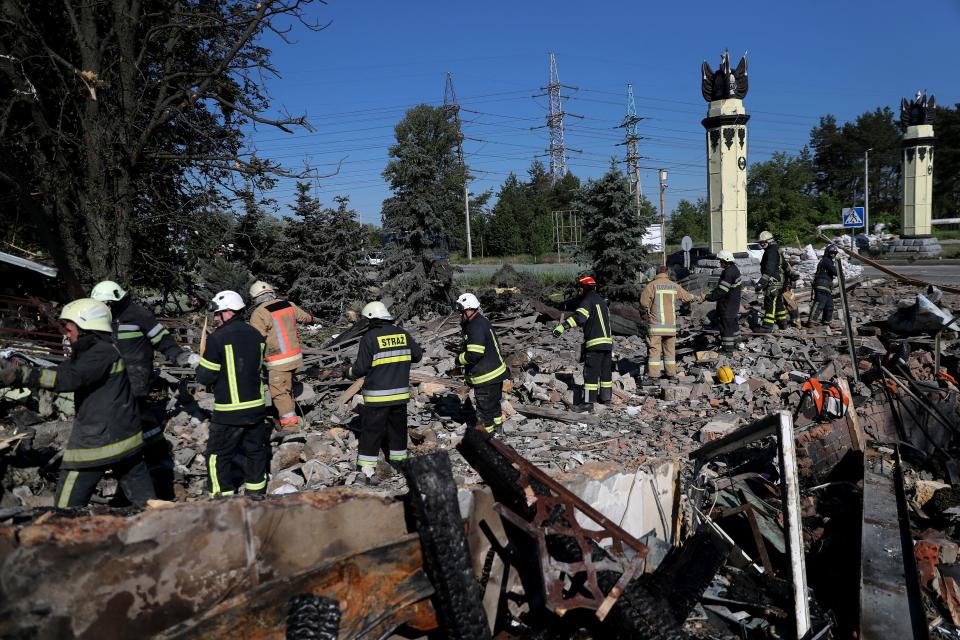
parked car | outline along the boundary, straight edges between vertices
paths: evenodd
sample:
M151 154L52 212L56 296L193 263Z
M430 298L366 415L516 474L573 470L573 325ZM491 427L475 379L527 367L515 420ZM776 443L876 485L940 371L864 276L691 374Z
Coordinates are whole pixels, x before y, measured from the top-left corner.
M747 252L750 256L752 258L758 261L762 259L763 254L764 250L759 243L747 243Z
M713 253L708 246L696 246L691 248L690 252L690 262L692 268L699 259L712 257ZM671 267L682 267L684 264L684 252L680 250L667 255L667 265Z
M379 266L384 262L383 254L379 252L369 252L364 258L364 263L373 266Z

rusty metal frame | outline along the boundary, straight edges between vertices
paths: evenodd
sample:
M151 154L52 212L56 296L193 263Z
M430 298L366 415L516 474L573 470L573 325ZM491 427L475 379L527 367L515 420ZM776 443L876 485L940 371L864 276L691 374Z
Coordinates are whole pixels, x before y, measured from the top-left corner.
M0 308L5 316L17 318L23 321L28 320L37 325L46 325L39 329L34 330L18 327L0 326L0 342L18 343L23 341L37 344L37 348L16 346L24 352L49 354L59 356L67 355L62 340L65 330L59 319L53 304L35 297L0 296Z
M494 508L500 515L533 538L537 543L540 566L548 607L561 616L571 609L580 608L592 609L599 620L604 619L632 579L642 569L649 548L521 456L515 450L490 436L486 441L520 473L516 481L526 495L527 505L535 507L535 514L530 521L498 502ZM551 556L547 546L547 536L566 536L574 539L580 550L582 559L577 562L565 562ZM597 582L597 571L611 571L621 573L619 580L605 595ZM564 593L566 579L586 589L590 595ZM577 511L601 528L597 530L585 529L578 524L576 516ZM594 550L609 538L611 545L603 549L608 558L600 560L592 560ZM562 507L567 526L548 523L556 516L556 507ZM536 495L531 484L534 480L549 489L550 495ZM634 553L631 558L627 553L628 547Z

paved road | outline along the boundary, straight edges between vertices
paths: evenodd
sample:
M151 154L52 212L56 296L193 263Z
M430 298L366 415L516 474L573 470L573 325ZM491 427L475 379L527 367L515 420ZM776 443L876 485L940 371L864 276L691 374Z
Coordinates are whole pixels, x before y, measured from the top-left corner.
M938 284L960 285L960 264L932 264L928 265L908 264L891 264L886 266L902 275ZM864 266L864 277L870 278L879 277L889 277L883 273L869 266Z

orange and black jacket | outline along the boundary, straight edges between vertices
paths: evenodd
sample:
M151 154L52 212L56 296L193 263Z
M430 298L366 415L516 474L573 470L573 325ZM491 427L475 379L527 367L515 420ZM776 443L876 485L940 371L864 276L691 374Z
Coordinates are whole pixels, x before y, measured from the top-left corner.
M266 341L265 367L279 371L294 371L302 365L301 346L297 329L297 323L313 322L313 316L296 305L286 300L275 299L258 305L250 317L250 324L263 335Z
M502 355L497 337L489 320L478 312L473 318L462 324L464 344L464 351L458 355L457 362L464 367L466 381L471 386L481 386L499 383L507 377L507 369Z
M365 406L377 407L406 404L410 397L409 386L409 376L411 365L420 361L423 354L422 349L408 332L385 320L372 319L360 341L356 360L348 371L348 376L353 379L365 377L361 392Z

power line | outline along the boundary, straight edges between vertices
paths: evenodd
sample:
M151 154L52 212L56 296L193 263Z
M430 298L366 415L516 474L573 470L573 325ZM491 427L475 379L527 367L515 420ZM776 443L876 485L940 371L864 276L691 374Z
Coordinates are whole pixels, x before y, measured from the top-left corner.
M533 98L547 96L549 101L549 108L545 125L550 131L550 145L547 151L549 159L551 179L554 184L562 179L567 173L566 166L567 157L564 136L564 114L562 102L561 88L576 90L576 87L560 83L555 53L550 52L550 75L548 85L540 89L546 93L536 94ZM583 117L576 114L568 114L574 117Z

